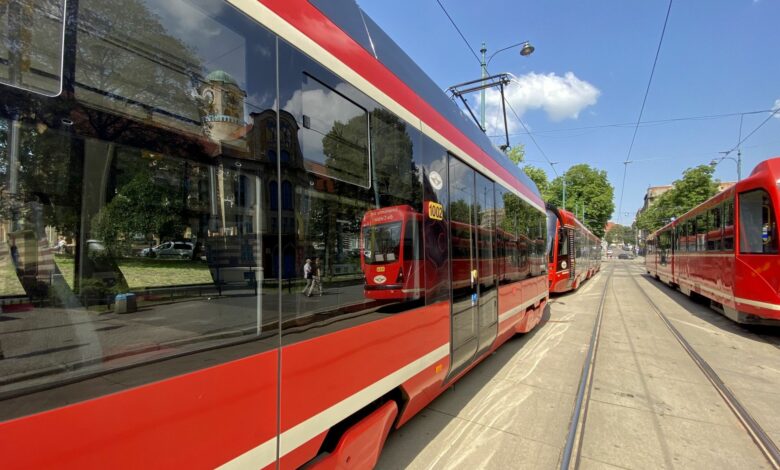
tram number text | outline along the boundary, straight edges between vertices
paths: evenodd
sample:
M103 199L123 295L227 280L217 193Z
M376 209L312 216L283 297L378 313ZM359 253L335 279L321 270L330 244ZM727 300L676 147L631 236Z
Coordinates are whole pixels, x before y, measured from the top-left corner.
M443 212L443 207L440 203L429 202L428 207L428 215L430 219L439 220L443 220L444 210Z

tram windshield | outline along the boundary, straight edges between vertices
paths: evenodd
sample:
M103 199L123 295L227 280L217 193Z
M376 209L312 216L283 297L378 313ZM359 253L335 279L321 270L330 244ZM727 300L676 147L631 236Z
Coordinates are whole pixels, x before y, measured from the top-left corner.
M549 263L554 261L554 255L553 251L555 234L557 222L557 217L553 211L547 210L547 250L549 259Z
M771 253L778 253L777 238L778 234L777 223L769 194L761 189L751 191L740 194L740 253L756 253L760 254Z
M365 227L363 228L364 254L366 264L382 264L394 262L400 259L401 234L402 225L400 221L395 222Z

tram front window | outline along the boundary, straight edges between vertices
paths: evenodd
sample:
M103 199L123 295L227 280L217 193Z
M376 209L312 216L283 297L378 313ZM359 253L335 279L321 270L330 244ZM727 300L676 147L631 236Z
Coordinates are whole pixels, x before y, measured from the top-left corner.
M549 259L549 263L554 261L554 252L553 254L555 232L557 223L557 217L552 211L548 210L547 213L547 250Z
M384 264L400 260L401 231L401 222L390 223L367 227L363 229L364 249L365 260L366 264Z
M771 201L767 192L761 189L740 194L739 198L740 212L740 253L759 254L778 253L777 238L778 234L777 223Z

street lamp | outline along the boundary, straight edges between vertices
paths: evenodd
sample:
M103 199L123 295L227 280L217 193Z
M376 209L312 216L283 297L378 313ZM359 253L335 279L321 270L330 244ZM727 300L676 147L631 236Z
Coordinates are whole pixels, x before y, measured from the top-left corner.
M739 182L741 179L741 168L742 164L741 155L741 150L738 150L737 159L728 156L732 151L728 151L720 152L723 156L712 160L710 163L711 166L715 166L721 162L725 159L731 160L735 162L737 166L737 176Z
M481 58L481 75L484 80L488 76L487 67L494 56L501 52L518 46L522 46L520 50L520 55L525 57L530 55L534 52L535 48L529 41L524 41L505 47L498 50L485 59L487 50L486 45L483 41L480 51L482 55ZM482 128L485 129L485 89L483 88L481 92L481 119L480 123Z

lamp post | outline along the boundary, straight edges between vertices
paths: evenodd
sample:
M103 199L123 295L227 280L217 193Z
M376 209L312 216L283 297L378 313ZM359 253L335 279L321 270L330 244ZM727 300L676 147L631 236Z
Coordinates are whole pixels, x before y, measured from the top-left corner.
M487 66L495 55L501 52L518 46L522 46L520 53L523 57L531 55L535 49L528 40L499 49L486 59L486 54L487 50L486 45L483 41L480 51L481 53L481 76L484 80L488 75ZM481 92L481 118L480 122L482 129L485 129L485 89L483 88Z
M723 156L718 159L713 159L710 163L713 167L725 159L729 159L735 162L737 166L737 174L738 182L741 181L741 170L742 164L741 153L741 149L742 137L741 139L744 114L740 114L740 119L739 132L738 143L736 147L737 153L737 159L727 156L734 151L734 147L731 150L720 152Z
M742 164L741 155L741 150L738 150L737 159L728 156L732 151L719 152L724 156L712 160L709 165L715 166L721 162L725 159L731 160L735 162L737 166L737 175L738 181L741 181L741 168Z

